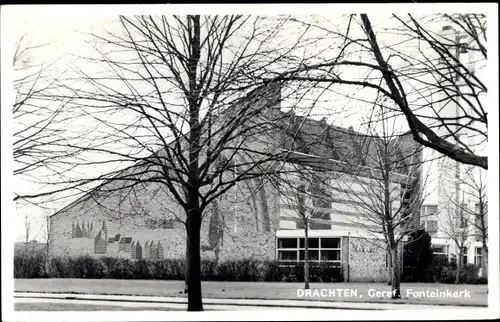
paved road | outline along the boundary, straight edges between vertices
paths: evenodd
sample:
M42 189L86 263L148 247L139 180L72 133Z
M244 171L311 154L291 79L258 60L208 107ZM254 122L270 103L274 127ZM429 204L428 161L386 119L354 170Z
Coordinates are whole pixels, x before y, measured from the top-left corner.
M90 307L95 306L95 310L104 310L103 307L122 307L129 310L136 308L139 310L179 310L183 311L187 309L187 298L165 297L141 296L107 295L56 293L30 293L16 292L14 296L14 302L17 304L24 304L17 310L24 310L29 307L29 303L36 304L37 310L43 310L44 302L48 307L55 304L68 309L68 311L75 310L82 306ZM398 304L374 303L332 302L315 301L293 300L262 300L240 299L204 299L204 310L236 310L291 309L289 308L311 310L318 309L341 310L351 309L352 310L387 310L426 309L467 308L465 307Z

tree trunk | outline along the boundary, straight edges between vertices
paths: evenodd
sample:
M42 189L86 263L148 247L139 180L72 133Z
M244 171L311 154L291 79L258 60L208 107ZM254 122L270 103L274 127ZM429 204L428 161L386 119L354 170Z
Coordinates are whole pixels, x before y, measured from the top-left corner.
M189 246L189 241L188 243L189 238L189 234L187 232L186 235L186 253L185 278L185 284L184 293L188 293L189 287ZM187 231L187 226L186 229Z
M482 250L483 253L481 258L482 276L483 277L487 279L488 277L488 248L485 241L483 241L483 245Z
M462 263L462 253L460 252L458 257L457 264L455 280L455 284L458 284L460 280L460 275Z
M305 285L304 287L305 289L309 289L309 269L308 250L308 224L306 220L305 225L305 235L304 246L305 250L304 259L304 281Z
M401 298L400 285L400 272L398 258L398 254L397 245L393 245L392 247L391 245L391 250L392 272L393 272L392 279L392 299L399 299Z
M46 231L47 235L46 240L46 251L45 268L45 272L47 276L49 275L50 267L50 223L50 219L48 215L46 215L46 227L47 225Z
M393 275L392 268L392 253L390 249L387 250L388 256L388 268L387 283L388 285L392 285L392 279Z
M189 105L189 162L188 171L187 194L186 198L187 204L187 223L188 281L188 311L203 311L201 283L200 236L202 209L200 205L199 194L200 185L199 178L199 162L201 131L201 127L199 121L200 105L199 101L200 93L200 88L197 82L197 69L201 54L200 35L201 28L199 15L188 16L187 20L189 32L192 37L189 41L190 49L189 58L187 64L187 72L189 87L189 94L187 98Z
M201 212L198 206L188 209L187 227L188 233L187 245L188 243L188 259L187 263L188 269L188 311L203 311L201 281L201 273L200 266L201 262L200 257L200 239L201 217Z

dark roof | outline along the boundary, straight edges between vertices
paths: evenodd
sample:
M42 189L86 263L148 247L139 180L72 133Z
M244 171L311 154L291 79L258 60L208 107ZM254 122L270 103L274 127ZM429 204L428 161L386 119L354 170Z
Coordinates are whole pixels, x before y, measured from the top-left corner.
M282 112L280 119L279 129L284 136L282 139L282 148L286 150L290 150L301 153L348 163L351 166L366 166L372 168L376 168L381 166L376 162L379 158L377 154L378 148L383 142L382 138L373 135L369 135L354 131L353 127L345 128L327 124L326 119L316 120L288 112ZM391 151L390 156L392 162L399 163L406 161L414 155L420 145L414 141L410 134L395 136L389 143ZM395 172L402 173L408 173L404 163L402 163L400 168Z

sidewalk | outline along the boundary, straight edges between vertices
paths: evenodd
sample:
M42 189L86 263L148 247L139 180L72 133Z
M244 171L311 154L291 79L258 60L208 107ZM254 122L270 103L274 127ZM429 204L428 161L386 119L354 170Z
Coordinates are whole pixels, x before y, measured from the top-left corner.
M423 309L441 309L445 308L452 309L470 309L470 307L458 306L429 305L413 304L377 303L349 302L314 301L302 300L268 300L246 299L230 299L204 298L203 303L209 305L247 306L251 307L286 308L333 309L360 310L401 310L410 309L414 310ZM123 295L108 295L86 294L60 293L44 293L14 292L14 299L24 299L69 300L94 301L97 303L100 301L124 302L131 303L145 303L172 304L177 306L181 304L187 304L187 298L177 297L139 296Z

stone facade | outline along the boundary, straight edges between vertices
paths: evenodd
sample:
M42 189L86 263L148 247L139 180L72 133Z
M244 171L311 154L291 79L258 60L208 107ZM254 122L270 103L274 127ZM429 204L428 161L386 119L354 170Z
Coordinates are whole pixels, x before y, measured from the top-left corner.
M59 212L50 218L51 233L49 251L52 256L64 256L89 255L95 257L106 256L137 259L185 258L186 234L184 225L181 221L185 219L182 212L168 195L155 190L153 185L145 188L144 194L152 193L156 197L144 203L138 199L126 202L112 196L106 196L102 202L91 199L84 200ZM252 258L266 260L274 260L275 232L278 222L273 214L277 214L277 193L268 184L262 187L263 193L258 193L251 196L248 190L252 185L240 184L222 198L217 200L215 210L206 212L201 229L201 242L202 258L217 258L221 260ZM91 222L94 228L87 233L87 238L82 238L79 234L75 234L75 227L81 222ZM150 218L173 220L174 224L167 227L150 227ZM215 215L222 218L214 224ZM266 208L266 215L262 216L262 208ZM258 195L266 195L265 201L261 199ZM137 213L135 208L140 208L143 213ZM177 210L177 217L172 215Z
M386 281L388 272L386 258L387 254L383 242L375 239L353 238L344 238L350 240L349 251L348 249L349 275L349 281L362 282L382 282Z

